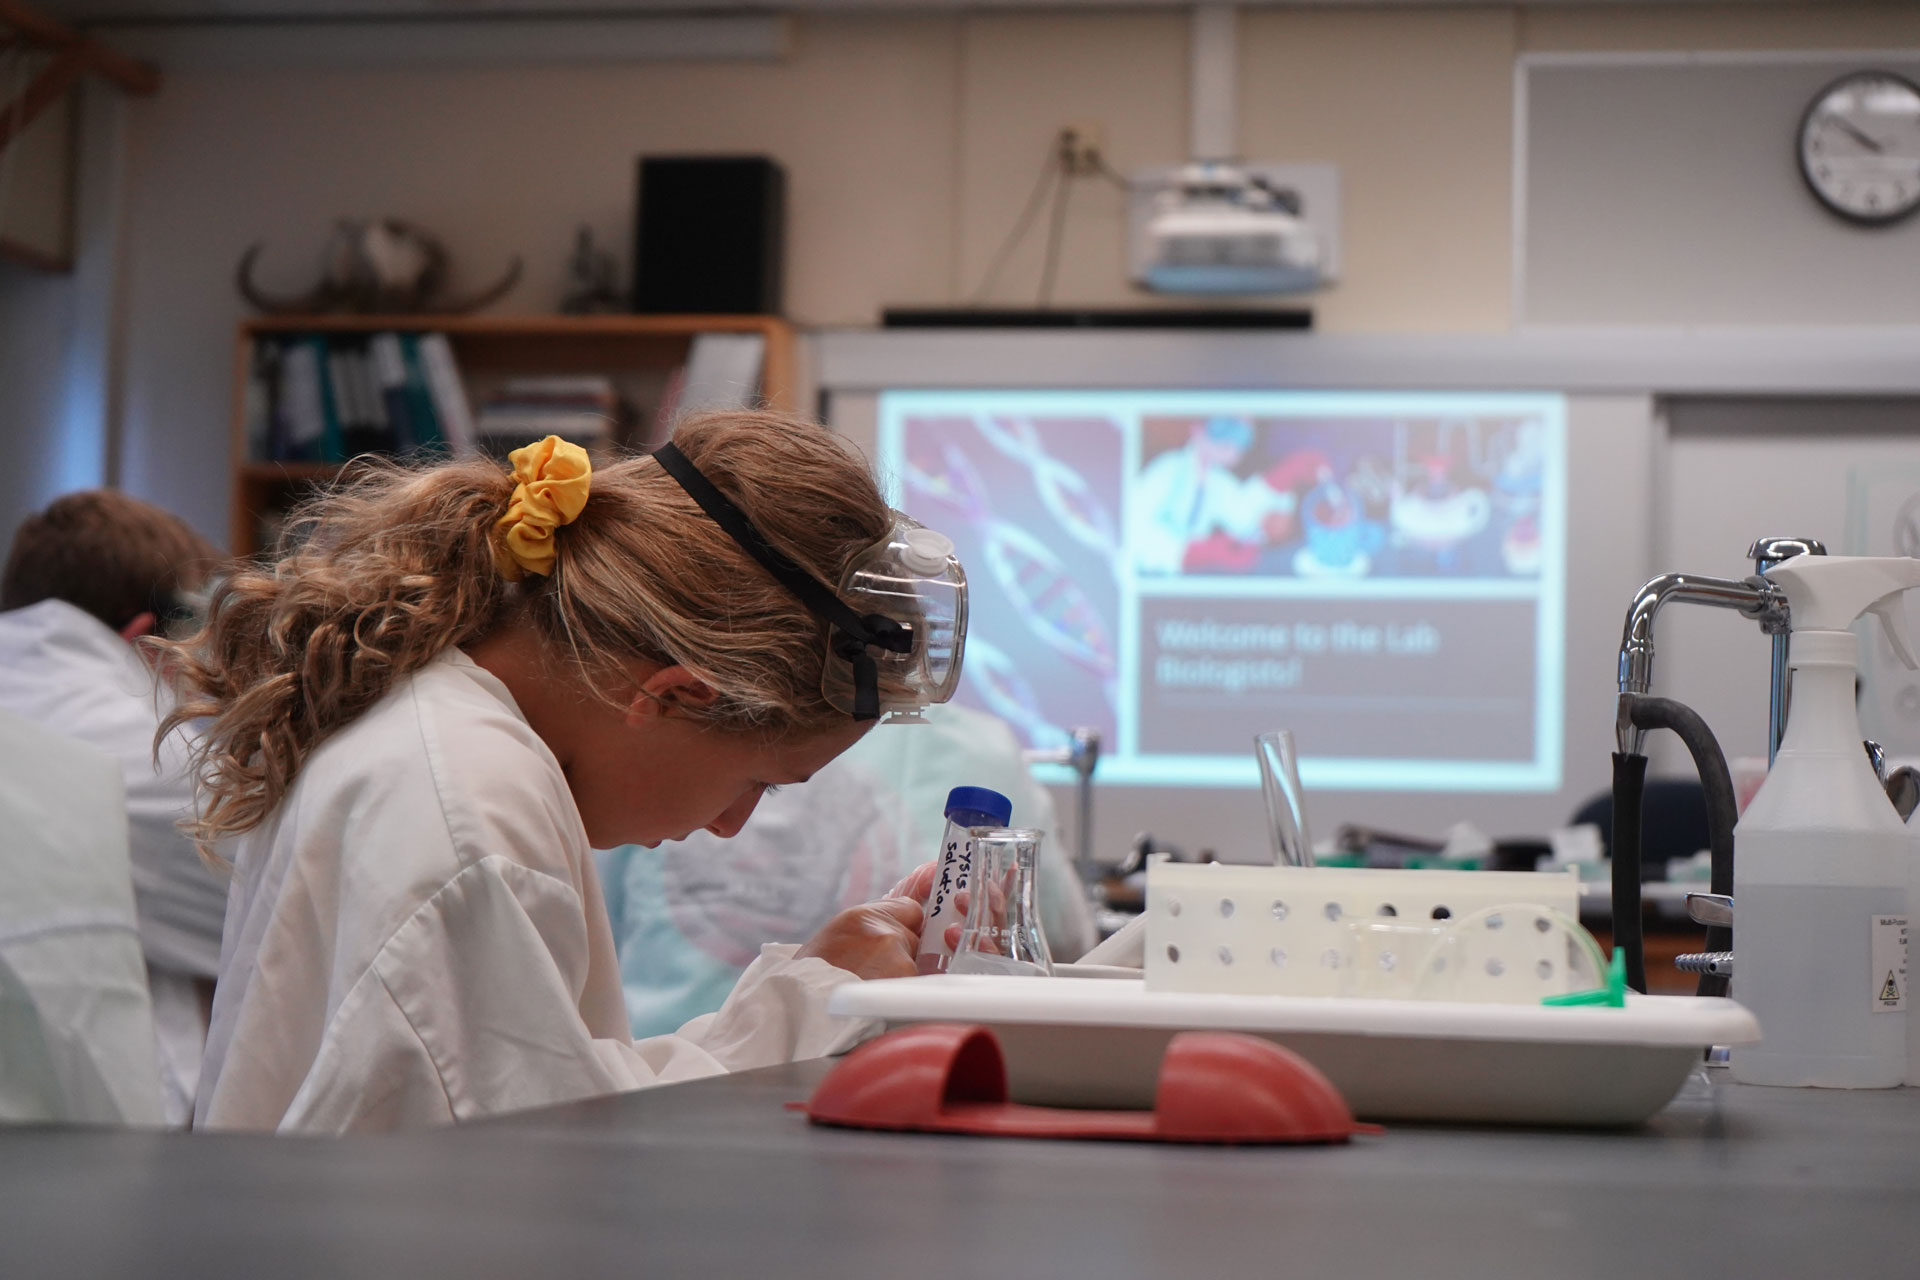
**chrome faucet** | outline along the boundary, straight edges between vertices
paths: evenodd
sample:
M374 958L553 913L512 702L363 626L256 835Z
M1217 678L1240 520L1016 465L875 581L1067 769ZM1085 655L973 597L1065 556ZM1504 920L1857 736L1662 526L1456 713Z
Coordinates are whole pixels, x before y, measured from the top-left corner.
M1618 668L1619 699L1616 723L1617 746L1622 754L1643 754L1645 730L1632 723L1632 699L1650 692L1653 674L1655 618L1663 606L1674 601L1733 609L1759 622L1763 631L1773 637L1769 711L1769 763L1777 752L1785 720L1789 610L1784 592L1762 575L1764 570L1795 554L1825 554L1825 546L1815 539L1791 537L1771 537L1758 539L1748 551L1756 566L1755 575L1739 580L1680 573L1663 574L1649 581L1637 592L1626 616Z

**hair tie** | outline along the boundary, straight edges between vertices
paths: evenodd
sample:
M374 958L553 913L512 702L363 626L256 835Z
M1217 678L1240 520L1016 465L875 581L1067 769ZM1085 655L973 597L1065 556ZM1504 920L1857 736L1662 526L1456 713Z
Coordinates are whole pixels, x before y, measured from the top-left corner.
M551 434L543 440L512 451L509 456L517 483L506 513L495 526L505 534L496 545L496 564L503 576L516 583L527 573L545 576L551 572L555 559L553 530L577 519L589 496L592 467L586 450Z

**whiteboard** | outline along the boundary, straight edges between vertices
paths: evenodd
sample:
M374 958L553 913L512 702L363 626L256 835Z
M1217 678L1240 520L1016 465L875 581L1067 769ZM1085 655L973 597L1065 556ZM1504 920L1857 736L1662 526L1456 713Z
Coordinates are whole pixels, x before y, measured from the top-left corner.
M1796 161L1801 114L1823 86L1847 72L1869 66L1920 79L1920 51L1880 50L1855 53L1530 55L1520 59L1516 85L1515 318L1524 324L1801 324L1874 325L1920 321L1920 217L1885 229L1865 230L1830 214L1806 189Z

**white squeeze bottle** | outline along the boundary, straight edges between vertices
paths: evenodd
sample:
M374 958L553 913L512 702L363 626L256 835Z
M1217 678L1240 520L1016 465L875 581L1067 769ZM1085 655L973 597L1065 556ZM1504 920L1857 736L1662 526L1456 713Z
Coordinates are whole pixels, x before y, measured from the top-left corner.
M1001 793L984 787L962 786L951 790L943 812L947 820L935 865L934 882L924 906L925 915L916 962L917 971L922 975L946 971L952 954L944 938L948 925L964 923L965 913L958 906L957 895L968 889L972 871L973 845L969 832L976 828L1005 828L1011 819L1011 801Z
M1920 808L1916 808L1907 821L1910 842L1908 891L1910 905L1920 901ZM1906 1015L1907 1029L1907 1063L1906 1084L1920 1086L1920 1019L1910 1007Z
M1765 575L1785 590L1790 608L1791 701L1782 745L1767 777L1735 828L1735 997L1759 1019L1762 1041L1732 1050L1734 1079L1755 1084L1852 1088L1893 1087L1907 1076L1906 929L1914 842L1882 789L1864 749L1854 700L1858 639L1847 627L1865 611L1878 614L1893 648L1910 668L1916 665L1899 607L1899 593L1920 585L1920 559L1798 556L1770 568Z

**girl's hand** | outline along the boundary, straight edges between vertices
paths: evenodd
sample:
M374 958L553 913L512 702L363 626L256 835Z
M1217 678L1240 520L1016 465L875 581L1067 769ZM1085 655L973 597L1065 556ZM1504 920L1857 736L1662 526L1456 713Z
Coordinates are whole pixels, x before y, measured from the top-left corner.
M919 902L907 897L890 897L846 910L833 917L797 954L816 957L865 979L914 976L923 913Z
M892 889L888 896L908 898L924 904L931 894L936 868L935 862L930 861L920 865L911 872Z

